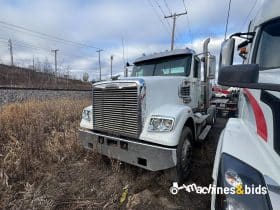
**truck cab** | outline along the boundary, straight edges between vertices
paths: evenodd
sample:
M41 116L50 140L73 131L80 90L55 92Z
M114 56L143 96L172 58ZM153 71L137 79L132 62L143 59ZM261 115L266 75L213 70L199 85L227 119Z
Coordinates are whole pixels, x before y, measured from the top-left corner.
M230 119L220 136L215 159L212 177L213 177L213 184L218 187L237 187L244 190L242 194L212 194L212 209L260 209L264 210L269 209L279 209L280 203L280 89L280 61L279 57L280 47L280 11L279 13L280 1L274 0L265 2L258 15L250 24L246 33L236 33L223 43L221 49L220 65L218 83L221 85L238 87L242 88L239 97L239 109L238 118ZM235 37L243 38L244 41L237 46L244 61L242 65L232 65L233 61L235 41ZM255 190L260 188L264 190L261 193Z
M214 107L210 106L209 97L211 88L209 80L215 76L215 58L209 54L207 47L210 40L205 43L205 52L202 59L193 50L187 48L163 52L141 57L135 60L131 76L123 79L100 82L93 85L93 102L92 106L85 108L80 126L80 139L85 148L94 150L106 156L153 171L175 168L177 181L182 181L190 171L192 147L196 141L204 141L215 119L215 112ZM205 66L205 79L201 81L201 64L202 60Z

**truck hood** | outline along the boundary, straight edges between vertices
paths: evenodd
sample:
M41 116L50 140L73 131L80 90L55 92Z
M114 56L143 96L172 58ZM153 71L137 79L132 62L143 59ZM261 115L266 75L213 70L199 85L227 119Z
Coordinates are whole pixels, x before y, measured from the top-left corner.
M178 96L178 91L179 87L186 78L187 77L169 76L153 76L149 77L132 77L128 79L131 80L140 80L144 82L146 89L145 99L146 107L145 111L147 115L153 111L153 110L158 108L162 105L171 104L183 104L183 100Z
M142 101L142 117L145 118L156 109L163 105L184 105L183 100L178 96L179 87L182 83L182 82L188 78L181 76L151 76L147 77L130 77L118 80L108 81L96 83L95 82L94 86L101 84L115 83L124 82L131 82L135 81L145 85L144 86L145 90L141 92L143 100Z

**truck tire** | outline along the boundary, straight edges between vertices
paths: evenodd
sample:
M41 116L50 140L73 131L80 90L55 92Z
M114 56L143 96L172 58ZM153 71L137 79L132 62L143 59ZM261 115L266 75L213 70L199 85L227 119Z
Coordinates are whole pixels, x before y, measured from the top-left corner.
M209 116L206 120L207 124L210 125L214 125L216 121L216 107L214 106L210 106L207 110L207 114L209 114Z
M190 174L191 166L192 149L193 135L191 129L188 127L184 127L181 134L178 146L177 147L177 158L176 173L177 171L176 177L176 181L179 181L177 182L182 183L188 176Z

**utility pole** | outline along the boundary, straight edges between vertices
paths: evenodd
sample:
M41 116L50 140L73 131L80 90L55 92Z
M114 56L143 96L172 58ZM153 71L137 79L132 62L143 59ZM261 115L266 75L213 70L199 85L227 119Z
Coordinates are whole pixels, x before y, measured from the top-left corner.
M33 67L33 71L35 71L35 67L34 56L33 57L32 62L33 66L31 67Z
M225 31L224 40L226 40L227 33L228 27L229 18L230 14L231 6L231 0L229 0L228 10L227 15L226 24Z
M101 64L100 55L101 51L104 51L101 49L100 49L95 52L98 52L99 56L99 74L100 72L99 78L101 82Z
M68 88L68 81L70 76L69 73L70 66L68 64L67 69L67 90Z
M14 66L13 55L13 50L12 41L10 38L8 41L8 44L10 52L11 62L11 66Z
M113 76L112 70L113 56L112 54L110 58L111 62L111 80Z
M54 52L55 58L55 76L57 76L57 52L60 50L57 49L53 49L55 50L51 50L51 52Z
M176 18L180 16L188 14L186 13L188 12L185 12L181 13L176 14L175 12L172 16L172 14L168 16L165 16L165 18L173 18L173 26L172 31L171 46L171 50L175 49L174 48L174 44L175 30L176 22Z

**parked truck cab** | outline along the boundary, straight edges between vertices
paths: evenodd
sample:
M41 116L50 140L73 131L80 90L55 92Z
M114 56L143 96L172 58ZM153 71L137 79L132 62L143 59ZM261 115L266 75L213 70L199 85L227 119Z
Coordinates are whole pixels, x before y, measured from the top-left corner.
M218 82L221 85L238 87L242 88L239 100L239 113L238 118L230 119L227 124L221 135L217 149L213 171L213 175L214 184L218 187L238 187L243 189L247 186L251 189L250 193L239 194L212 194L212 209L253 209L255 210L280 209L280 91L280 61L279 57L280 47L280 2L277 0L270 0L265 3L258 15L249 25L249 31L245 33L238 33L234 34L222 44L219 75ZM235 44L234 37L241 37L245 41L238 45L240 53L244 60L243 65L232 65ZM259 187L265 187L266 193L258 193L251 190Z
M100 82L93 85L93 102L92 106L85 108L80 126L80 138L84 147L88 149L94 149L101 154L148 170L155 171L172 168L176 168L177 177L180 182L189 174L193 142L203 141L215 120L215 112L214 107L209 106L210 84L209 80L215 76L215 57L210 55L207 49L209 39L204 44L203 62L205 71L203 82L201 78L201 60L192 49L173 50L141 57L135 60L131 76L123 79Z

